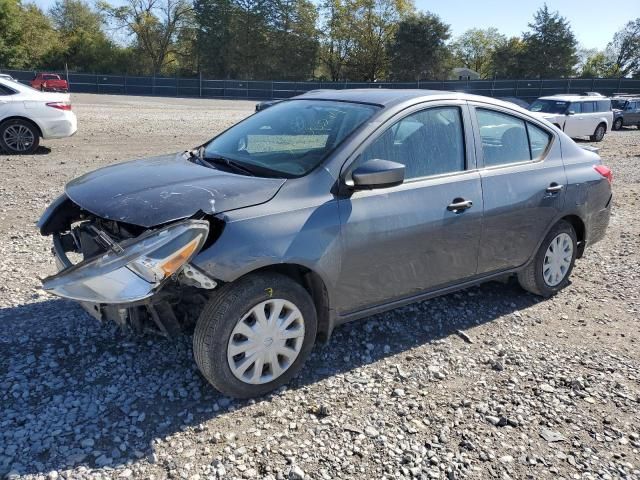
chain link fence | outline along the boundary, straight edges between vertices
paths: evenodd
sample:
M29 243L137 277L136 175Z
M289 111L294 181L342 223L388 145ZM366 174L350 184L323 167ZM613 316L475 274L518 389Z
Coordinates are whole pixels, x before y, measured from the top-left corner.
M588 91L594 91L607 95L618 93L640 94L640 79L619 78L615 79L568 79L468 80L401 82L376 82L264 81L218 80L199 77L194 78L74 73L69 72L68 77L71 92L103 94L140 95L171 97L183 97L262 100L289 98L311 90L322 89L384 88L401 89L424 89L457 91L499 98L504 97L515 97L531 102L541 96L565 93L579 94ZM35 75L35 71L0 69L0 73L7 73L27 85ZM51 72L64 76L65 72Z

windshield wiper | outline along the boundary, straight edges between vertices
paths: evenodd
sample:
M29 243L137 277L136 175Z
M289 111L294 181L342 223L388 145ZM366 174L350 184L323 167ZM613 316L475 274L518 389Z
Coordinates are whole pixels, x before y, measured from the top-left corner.
M225 157L220 156L208 157L203 157L204 150L201 146L202 150L198 149L198 159L203 163L209 166L216 165L223 165L231 169L242 172L250 176L255 176L255 173L248 167L241 163ZM201 152L202 156L199 156Z

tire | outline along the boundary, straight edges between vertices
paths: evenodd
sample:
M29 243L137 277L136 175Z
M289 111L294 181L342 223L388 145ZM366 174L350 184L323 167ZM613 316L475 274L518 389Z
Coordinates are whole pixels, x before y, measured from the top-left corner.
M623 120L622 118L618 118L613 124L613 125L612 129L617 131L621 129L623 125Z
M237 398L247 398L261 396L287 383L299 372L314 346L317 329L317 316L312 298L302 286L286 276L273 273L251 274L233 283L223 286L217 294L204 308L196 324L193 341L193 347L195 360L203 376L218 390L226 395ZM265 315L263 321L269 323L271 308L278 308L279 301L285 304L278 318L284 314L295 319L289 328L272 331L261 337L256 333L257 342L237 331L245 332L248 325L252 334L263 325L252 312L261 310ZM239 372L245 364L246 354L242 353L232 356L233 352L243 348L250 349L246 345L259 345L259 354L250 354L249 366L243 373ZM277 353L275 357L261 357L262 352L275 352L279 345L279 351L287 350L291 357ZM296 339L282 340L277 337L284 332L300 336ZM283 369L283 373L276 375L279 369ZM304 329L303 335L300 329L301 324ZM232 371L232 363L237 369ZM296 307L300 316L295 312Z
M603 139L605 135L606 131L606 126L603 122L596 127L596 129L593 135L590 136L590 140L593 142L601 142Z
M577 238L574 228L567 221L560 221L549 231L541 245L533 260L518 273L518 280L522 288L532 293L546 298L551 296L566 287L569 283L569 278L575 263L577 248ZM571 259L562 271L562 277L558 279L552 276L553 268L544 268L550 264L545 262L547 256L547 252L553 242L557 242L557 239L561 239L560 243L561 249L565 240L567 241L571 248L571 254L566 254L564 258ZM567 250L557 250L557 243L554 248L558 254ZM550 276L552 281L548 281L545 272ZM551 253L551 259L555 254Z
M18 119L13 119L0 124L0 149L10 154L32 154L38 148L40 139L39 132L35 125L26 120Z

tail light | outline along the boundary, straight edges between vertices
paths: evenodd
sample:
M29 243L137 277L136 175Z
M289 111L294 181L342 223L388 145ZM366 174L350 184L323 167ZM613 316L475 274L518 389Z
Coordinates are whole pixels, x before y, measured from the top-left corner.
M607 179L610 184L612 183L613 178L613 174L612 170L608 167L604 165L598 165L593 168L600 174L600 175Z
M72 110L72 106L70 102L51 102L46 104L47 106L61 110L69 111Z

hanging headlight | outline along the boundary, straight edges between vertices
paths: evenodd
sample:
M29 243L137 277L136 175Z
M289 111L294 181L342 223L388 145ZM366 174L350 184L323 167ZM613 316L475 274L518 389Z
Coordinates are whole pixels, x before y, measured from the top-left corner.
M58 274L44 279L43 289L62 297L85 302L111 304L129 303L150 297L170 276L176 273L197 254L202 247L207 237L209 226L206 221L190 220L171 225L163 229L145 234L135 239L119 243L117 251L113 249L101 256L86 260L64 270ZM55 252L58 257L65 252Z

